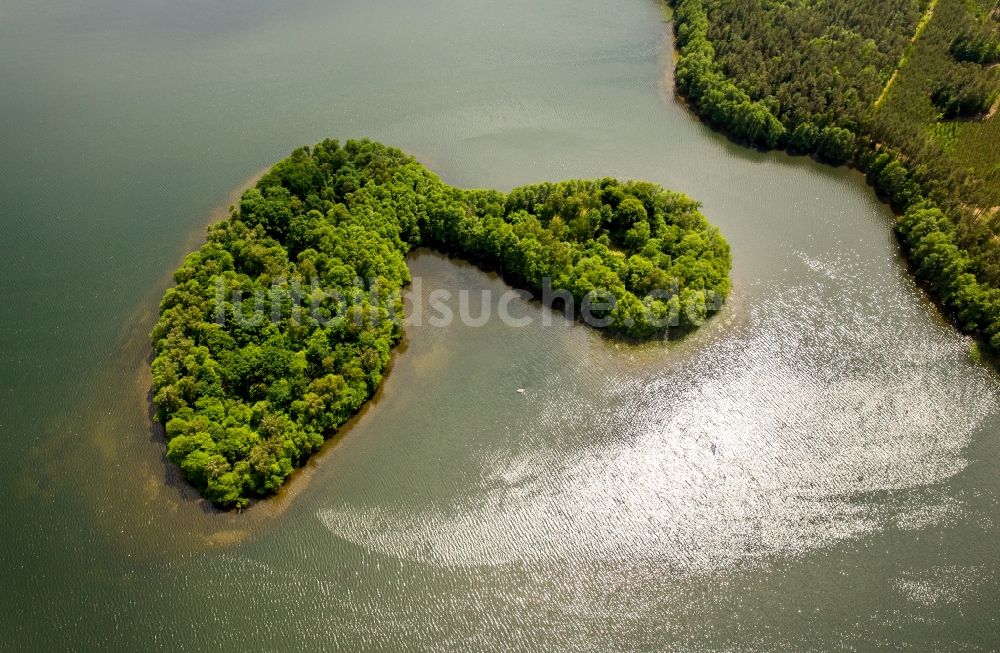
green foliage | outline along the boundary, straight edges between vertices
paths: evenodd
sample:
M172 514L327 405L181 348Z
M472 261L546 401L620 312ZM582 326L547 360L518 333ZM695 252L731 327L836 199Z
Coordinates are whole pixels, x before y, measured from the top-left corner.
M747 0L735 3L722 0L685 0L676 2L679 45L683 58L687 34L697 34L703 58L712 60L706 67L719 72L752 101L766 107L790 133L801 123L810 122L819 129L835 124L853 130L864 120L866 109L875 101L902 52L921 12L917 2L910 0L830 0L822 3L785 0Z
M789 151L799 154L806 154L815 151L820 138L820 131L818 127L809 121L805 121L797 124L789 138L788 147Z
M792 0L673 0L678 51L676 84L700 115L738 140L815 156L831 164L852 163L865 171L876 192L902 214L898 228L915 271L928 284L942 304L967 331L985 337L995 349L1000 343L995 296L1000 285L1000 209L1000 124L995 108L1000 71L989 65L1000 59L1000 37L995 0L830 0L821 3ZM749 106L760 107L779 123L773 130L747 128Z
M401 291L410 280L404 257L412 246L430 246L501 272L509 282L540 292L550 280L554 288L570 291L577 309L593 305L594 293L610 294L616 301L594 311L608 333L629 338L664 337L671 329L695 329L729 292L730 253L727 243L699 212L697 202L653 184L605 179L531 185L504 193L451 188L402 151L368 141L328 142L300 149L276 165L243 196L229 219L211 228L205 246L188 256L174 275L176 285L165 293L152 337L156 355L152 365L157 420L165 424L168 457L208 500L222 507L239 507L277 490L291 474L367 401L380 385L394 347L401 338Z
M994 94L987 81L974 73L957 74L948 80L939 82L931 93L931 100L940 111L945 119L973 117L988 112L992 104Z
M847 129L831 125L821 131L816 142L816 154L822 159L831 163L838 164L844 163L853 159L856 139L854 133Z
M675 4L675 14L678 27L677 40L680 53L676 71L677 85L695 106L701 115L714 125L724 129L737 139L755 146L774 148L783 143L787 131L765 103L753 101L751 96L725 75L717 61L712 42L708 39L709 23L701 0L679 0Z
M969 360L974 363L978 364L983 361L983 356L982 351L979 345L976 341L971 341L969 347Z
M897 210L901 212L922 199L921 186L905 165L892 155L886 152L867 152L861 160L861 164L867 171L868 180L874 187L879 196L888 202Z
M1000 35L992 26L982 25L975 25L954 39L949 48L949 52L957 61L974 63L981 65L987 65L1000 62Z
M954 240L955 230L951 222L940 209L925 203L914 205L898 221L898 230L905 245L912 254L917 276L929 284L942 301L954 314L963 328L969 332L982 336L995 351L1000 345L1000 290L978 282L975 276L969 272L973 269L973 262L963 250L956 245Z
M986 120L1000 85L1000 70L962 52L963 45L972 41L986 43L997 37L997 22L988 16L987 9L992 0L970 0L963 2L942 2L936 4L925 30L913 42L881 104L872 114L867 129L873 139L893 149L920 178L921 182L947 211L960 230L958 242L977 259L993 256L997 247L992 235L980 227L961 209L971 206L987 208L1000 204L1000 179L990 174L998 159L1000 144L1000 122L995 115ZM997 232L1000 225L983 225L991 232ZM999 284L1000 276L989 275L989 282Z

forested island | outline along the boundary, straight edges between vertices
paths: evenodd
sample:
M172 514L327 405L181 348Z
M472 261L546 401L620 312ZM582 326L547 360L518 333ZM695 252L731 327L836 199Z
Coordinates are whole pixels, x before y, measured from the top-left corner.
M603 319L593 325L616 337L647 339L696 328L729 293L730 247L690 198L647 182L606 179L538 184L503 193L493 190L464 190L447 185L409 155L372 141L327 142L299 150L273 167L240 200L228 219L210 228L206 244L186 258L161 302L159 320L151 335L155 356L152 363L155 416L165 427L168 456L205 498L221 508L245 507L252 499L269 495L371 397L382 382L393 348L402 338L402 289L411 281L404 257L412 247L427 246L499 272L512 284L538 293L546 284L568 292L578 308L598 293L605 300L590 307Z
M834 164L851 164L864 171L878 194L900 214L896 229L915 272L958 324L995 352L1000 352L1000 119L997 114L1000 67L1000 10L994 0L937 1L933 0L835 0L819 3L705 0L673 0L678 59L675 81L679 91L702 118L744 144L767 149L781 148Z

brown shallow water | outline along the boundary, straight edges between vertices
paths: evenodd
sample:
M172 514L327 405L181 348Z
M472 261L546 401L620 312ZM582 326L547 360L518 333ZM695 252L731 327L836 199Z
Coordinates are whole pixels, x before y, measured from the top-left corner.
M10 126L0 160L2 221L2 438L2 624L11 648L219 648L378 650L866 650L907 646L915 650L990 650L997 647L998 389L993 373L969 360L969 343L944 322L908 276L891 233L891 217L854 173L782 155L743 151L697 123L661 85L670 44L656 4L630 1L610 12L602 3L292 2L279 8L257 3L232 13L195 3L121 3L109 0L90 5L47 2L0 7L0 116ZM240 514L207 510L169 466L148 415L148 333L170 271L203 233L204 218L228 188L296 146L330 136L373 136L415 153L451 184L504 188L545 179L610 175L653 180L698 198L734 248L734 292L723 312L697 333L678 342L633 346L611 342L578 324L540 325L544 309L530 302L515 305L533 326L412 327L378 398L277 497ZM423 250L409 261L423 288L505 291L498 278Z

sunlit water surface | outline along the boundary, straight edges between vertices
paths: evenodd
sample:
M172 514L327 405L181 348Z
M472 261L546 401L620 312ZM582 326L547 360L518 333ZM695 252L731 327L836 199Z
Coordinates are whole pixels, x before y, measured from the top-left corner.
M776 154L743 151L700 125L672 98L669 42L659 6L649 2L404 2L77 3L44 1L0 6L0 95L3 306L0 338L3 456L2 624L11 646L403 650L864 650L909 646L919 650L990 650L1000 645L997 543L998 386L992 373L969 358L969 342L942 321L906 273L891 232L891 217L855 174ZM148 333L171 269L198 240L211 208L233 201L224 194L293 147L328 137L370 136L405 148L453 184L505 188L540 180L610 175L653 180L698 198L734 248L734 292L724 310L699 332L681 341L634 346L615 343L580 325L565 323L528 300L513 305L531 326L413 326L377 399L276 498L237 515L207 510L164 460L162 439L148 421ZM499 279L425 250L410 257L424 295L433 288L506 291Z

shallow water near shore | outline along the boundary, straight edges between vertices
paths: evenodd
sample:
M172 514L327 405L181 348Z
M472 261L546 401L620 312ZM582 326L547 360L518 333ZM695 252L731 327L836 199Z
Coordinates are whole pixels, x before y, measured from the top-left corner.
M609 7L592 0L500 3L304 1L220 11L200 4L102 1L85 7L69 2L10 3L0 14L0 119L9 126L0 158L2 225L1 431L7 454L0 461L4 632L10 647L213 648L376 650L829 650L891 648L992 650L1000 645L998 580L1000 388L993 373L969 359L969 342L942 320L906 272L891 230L892 217L854 172L737 147L697 122L671 95L671 45L659 6L640 0ZM241 513L219 513L204 506L165 460L161 436L148 420L148 336L171 271L202 234L206 215L247 177L297 146L329 137L374 137L414 154L451 184L505 189L542 180L605 176L648 179L698 198L734 248L733 294L722 312L689 338L639 346L616 343L577 323L541 324L546 309L530 300L513 304L531 326L412 326L380 393L278 496ZM421 249L409 261L420 288L504 292L497 277Z

